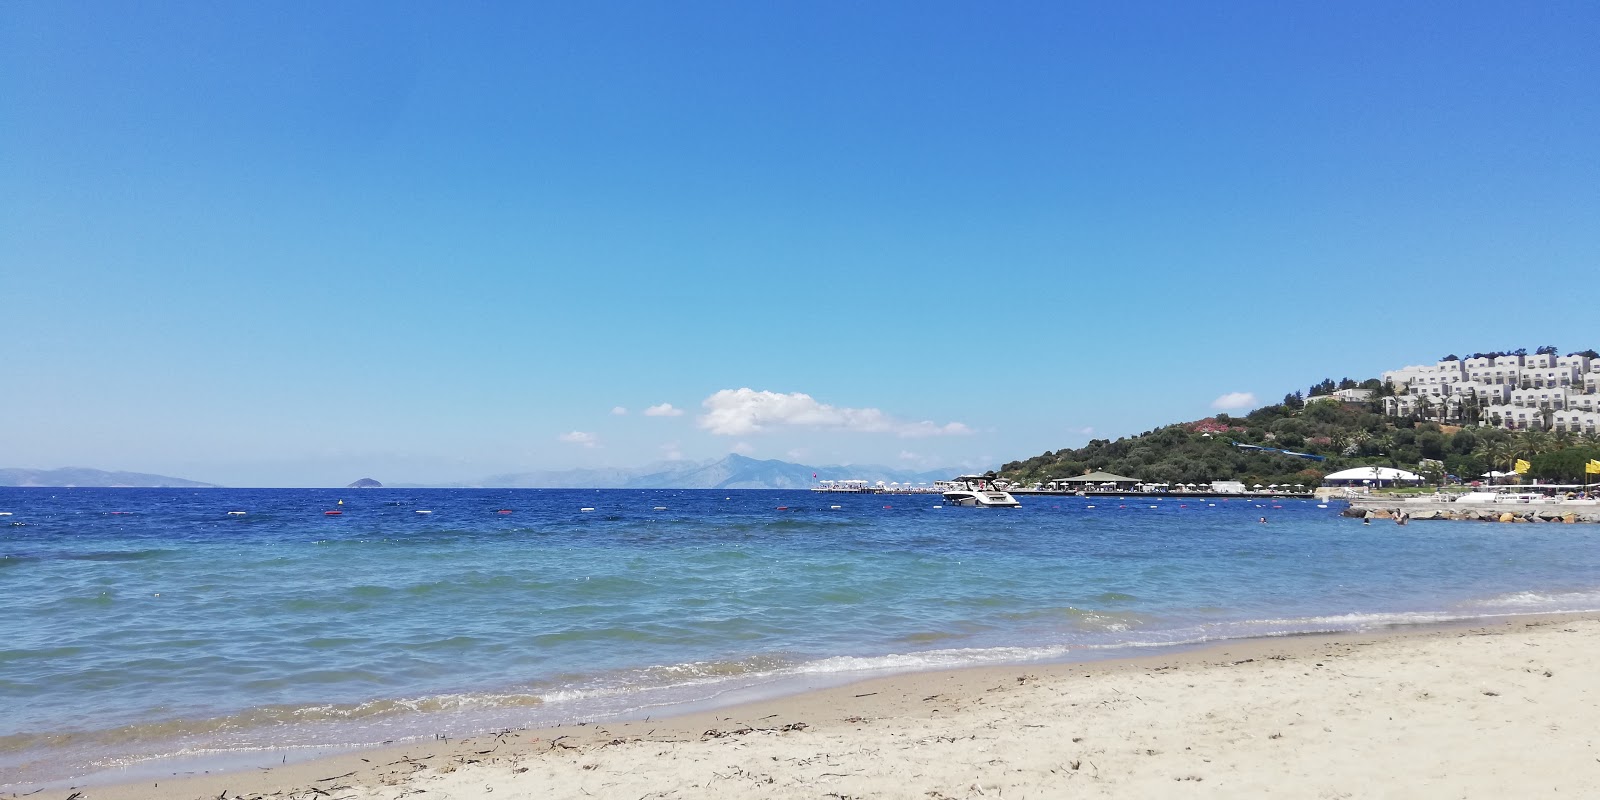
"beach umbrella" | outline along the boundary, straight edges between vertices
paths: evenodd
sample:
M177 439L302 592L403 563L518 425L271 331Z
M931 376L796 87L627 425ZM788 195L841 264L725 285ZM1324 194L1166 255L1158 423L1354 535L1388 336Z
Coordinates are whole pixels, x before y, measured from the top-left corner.
M1262 485L1258 483L1253 486L1253 488L1259 489L1264 487Z

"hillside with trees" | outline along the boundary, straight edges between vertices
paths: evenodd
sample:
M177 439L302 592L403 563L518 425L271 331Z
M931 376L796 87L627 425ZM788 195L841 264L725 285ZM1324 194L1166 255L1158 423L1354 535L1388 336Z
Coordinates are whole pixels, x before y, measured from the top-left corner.
M1094 439L1082 448L1064 449L1005 464L998 475L1024 485L1101 470L1153 482L1202 484L1217 480L1238 480L1250 483L1317 486L1326 474L1356 466L1388 466L1417 472L1433 483L1445 482L1447 474L1469 483L1490 470L1509 471L1517 458L1531 461L1529 476L1552 482L1584 483L1584 462L1600 456L1600 438L1593 434L1515 431L1485 426L1460 427L1415 417L1391 417L1382 413L1381 397L1392 391L1375 378L1359 383L1348 378L1336 383L1330 379L1242 416L1223 415L1171 425L1117 440ZM1342 387L1374 390L1370 401L1343 402L1331 394ZM1319 461L1272 450L1325 457Z

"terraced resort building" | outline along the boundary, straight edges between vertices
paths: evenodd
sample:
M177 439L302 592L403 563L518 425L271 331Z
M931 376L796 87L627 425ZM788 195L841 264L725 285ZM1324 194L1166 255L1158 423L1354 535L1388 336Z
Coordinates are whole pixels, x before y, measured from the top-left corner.
M1409 366L1383 373L1382 381L1393 393L1383 398L1384 413L1450 423L1479 424L1513 429L1579 433L1600 433L1600 359L1593 350L1561 356L1542 347L1540 353L1481 354L1464 359L1451 356L1432 365Z

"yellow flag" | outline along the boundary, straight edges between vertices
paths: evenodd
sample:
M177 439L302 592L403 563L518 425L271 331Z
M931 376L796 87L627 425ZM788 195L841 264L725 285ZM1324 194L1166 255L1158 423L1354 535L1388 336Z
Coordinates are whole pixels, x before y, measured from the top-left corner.
M1600 474L1600 459L1595 459L1586 463L1585 468L1586 473L1591 474Z
M1513 470L1516 474L1525 474L1530 470L1531 466L1529 462L1518 458L1515 462Z

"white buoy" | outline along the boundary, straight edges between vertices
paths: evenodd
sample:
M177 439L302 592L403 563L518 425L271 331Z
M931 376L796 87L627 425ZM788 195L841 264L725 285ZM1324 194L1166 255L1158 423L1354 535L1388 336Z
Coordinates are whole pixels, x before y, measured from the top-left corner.
M584 507L579 510L582 512L593 512L595 509L591 507Z
M667 507L661 506L657 506L652 509L655 511L662 511L667 510Z
M838 510L842 508L842 506L838 505L832 505L831 504L830 509L834 510Z
M232 511L228 511L227 514L231 516L242 516L246 514L246 512L241 510L236 510Z
M434 513L430 510L416 510L415 513L425 515Z

